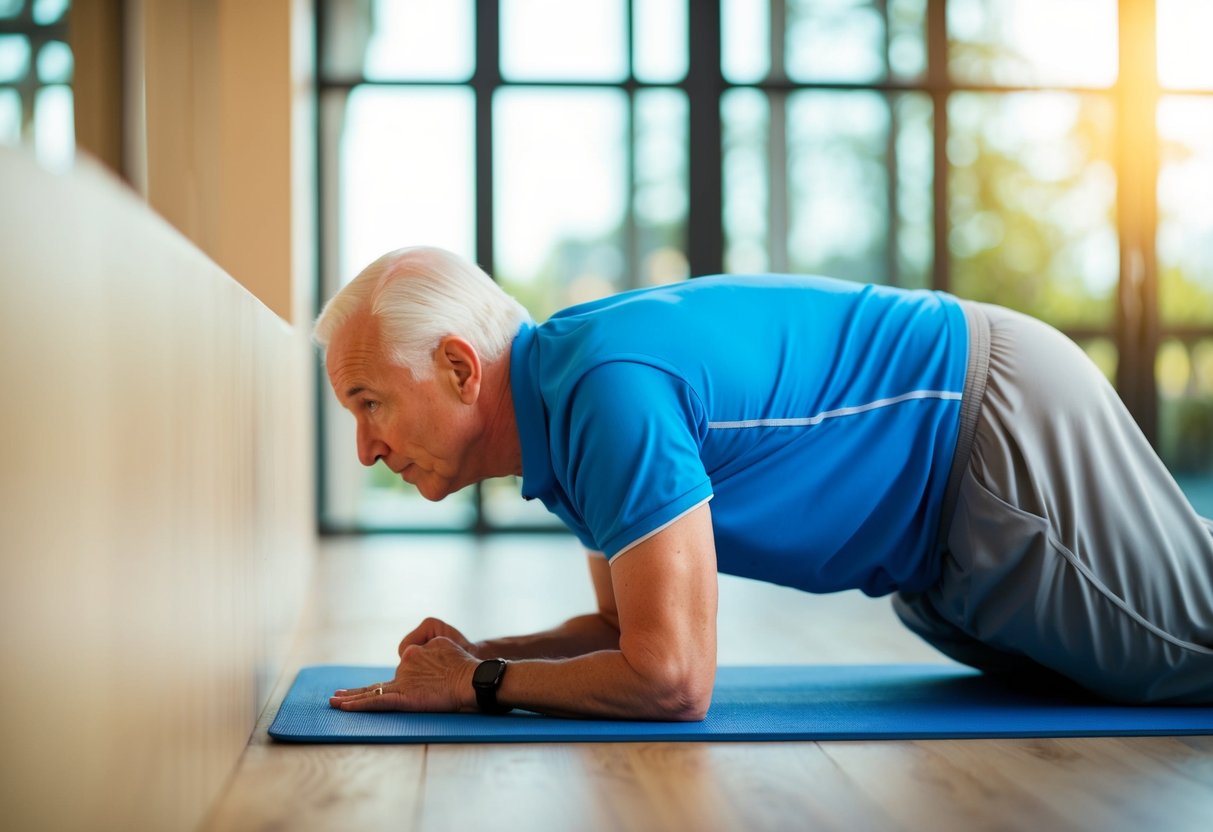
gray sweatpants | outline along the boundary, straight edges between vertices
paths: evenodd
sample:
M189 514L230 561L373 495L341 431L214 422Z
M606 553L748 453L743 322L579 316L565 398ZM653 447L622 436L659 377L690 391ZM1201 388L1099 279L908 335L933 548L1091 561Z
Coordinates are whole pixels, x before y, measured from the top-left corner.
M967 462L953 477L954 514L944 522L941 578L925 592L895 596L894 607L905 624L951 658L982 669L1048 685L1058 674L1109 699L1131 702L1213 703L1213 523L1198 516L1103 376L1073 342L1047 325L1007 309L966 303L967 315L983 314L988 324L988 367L984 395L970 410L976 421Z

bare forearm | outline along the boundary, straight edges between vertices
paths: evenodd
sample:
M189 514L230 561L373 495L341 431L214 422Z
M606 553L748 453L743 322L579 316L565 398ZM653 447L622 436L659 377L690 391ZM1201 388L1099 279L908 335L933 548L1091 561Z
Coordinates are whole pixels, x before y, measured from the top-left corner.
M703 675L670 675L663 678L641 672L618 650L603 650L574 658L561 660L527 660L510 663L498 694L498 701L509 706L557 716L682 721L702 719L710 700L711 682L705 688Z
M484 640L475 644L475 655L483 659L492 658L503 658L509 660L538 659L559 659L579 656L605 650L619 650L619 630L599 614L590 614L573 618L550 630L526 635Z
M343 710L474 711L478 705L473 680L482 659L497 657L509 660L496 699L506 706L562 716L668 720L704 719L710 703L716 668L716 575L710 515L703 505L632 548L622 562L589 559L600 613L576 617L553 629L533 635L472 643L456 630L438 619L428 619L401 642L399 666L392 682L336 692L330 704Z

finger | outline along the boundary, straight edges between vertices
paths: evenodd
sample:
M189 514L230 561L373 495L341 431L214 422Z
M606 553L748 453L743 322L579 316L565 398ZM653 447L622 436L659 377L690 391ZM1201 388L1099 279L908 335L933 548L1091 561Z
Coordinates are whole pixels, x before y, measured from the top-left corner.
M404 637L398 648L398 655L403 653L406 647L413 645L423 645L436 638L441 637L451 639L462 646L470 647L470 642L461 632L443 620L433 617L427 617L414 630Z
M424 644L429 638L428 634L418 628L411 632L403 638L398 647L398 656L403 655L404 651L410 646Z
M377 682L363 687L348 689L340 689L334 692L334 696L351 696L363 694L372 693L378 689L385 689L391 682Z
M359 711L364 712L405 710L405 699L399 692L385 690L383 694L370 694L344 698L334 697L330 699L330 707L346 711Z
M354 701L363 699L380 697L391 691L385 686L376 686L366 690L335 692L330 698L331 700Z
M400 643L398 649L398 655L402 654L405 649L411 645L419 645L424 644L430 640L439 629L441 623L438 619L430 618L426 618L422 623L404 637Z

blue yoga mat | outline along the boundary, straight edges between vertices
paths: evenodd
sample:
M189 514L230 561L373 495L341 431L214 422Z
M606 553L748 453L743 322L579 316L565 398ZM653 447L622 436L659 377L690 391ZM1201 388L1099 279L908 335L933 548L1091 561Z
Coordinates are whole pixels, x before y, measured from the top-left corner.
M507 715L344 712L330 708L327 700L335 689L362 687L394 676L393 667L317 666L301 670L268 732L276 740L315 743L423 743L814 740L1111 736L1213 734L1213 707L1123 706L1086 698L1016 691L997 680L963 668L924 664L914 665L720 666L710 712L702 722L684 723L563 719L519 711Z

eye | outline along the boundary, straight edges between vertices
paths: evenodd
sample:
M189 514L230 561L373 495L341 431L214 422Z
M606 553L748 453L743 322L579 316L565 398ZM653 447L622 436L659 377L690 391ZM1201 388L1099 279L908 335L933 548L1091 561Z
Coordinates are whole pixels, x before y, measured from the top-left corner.
M368 412L373 413L378 410L380 403L372 400L363 400L362 405L363 409Z

